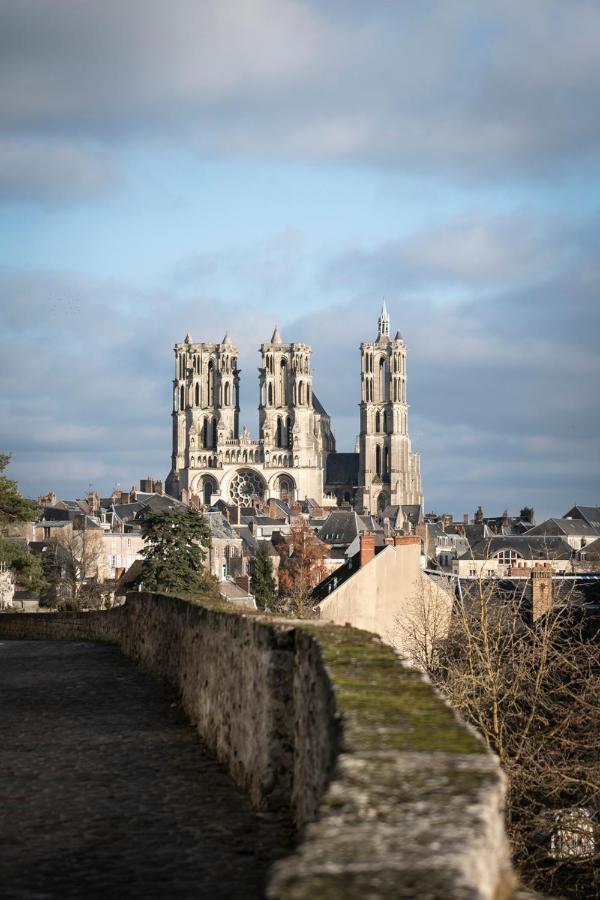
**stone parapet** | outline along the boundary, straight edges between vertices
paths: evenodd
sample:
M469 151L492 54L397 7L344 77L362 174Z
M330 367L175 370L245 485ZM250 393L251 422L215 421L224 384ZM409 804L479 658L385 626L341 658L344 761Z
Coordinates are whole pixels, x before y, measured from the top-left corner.
M129 594L126 605L108 612L0 615L0 639L108 640L116 643L139 664L178 687L186 714L257 808L289 809L302 836L296 852L275 866L267 893L273 899L397 897L499 900L512 894L514 882L503 824L504 779L497 762L418 673L403 666L390 648L373 635L351 628L279 619L233 610L224 604L194 604L165 595Z

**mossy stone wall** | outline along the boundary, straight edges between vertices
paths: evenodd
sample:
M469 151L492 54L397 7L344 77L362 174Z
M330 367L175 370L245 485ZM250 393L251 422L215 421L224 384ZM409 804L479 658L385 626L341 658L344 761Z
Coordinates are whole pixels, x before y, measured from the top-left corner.
M217 603L198 604L163 595L130 593L125 606L104 613L0 614L0 639L106 640L115 642L136 662L179 687L185 710L206 741L259 808L287 809L296 821L302 838L295 853L275 867L268 890L272 900L382 897L499 899L511 895L514 883L503 825L504 779L496 761L418 673L403 666L391 649L371 633L324 624L277 620Z

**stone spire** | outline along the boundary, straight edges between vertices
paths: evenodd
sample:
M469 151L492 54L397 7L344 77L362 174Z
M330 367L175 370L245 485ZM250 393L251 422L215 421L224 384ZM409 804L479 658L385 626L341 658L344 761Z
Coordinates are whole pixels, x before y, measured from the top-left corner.
M222 343L225 346L232 346L232 343L228 333L228 331L227 330L223 338Z
M390 318L384 300L380 316L378 320L378 338L383 337L389 337L390 333Z
M281 344L282 342L281 336L278 327L277 323L276 325L271 339L271 344Z

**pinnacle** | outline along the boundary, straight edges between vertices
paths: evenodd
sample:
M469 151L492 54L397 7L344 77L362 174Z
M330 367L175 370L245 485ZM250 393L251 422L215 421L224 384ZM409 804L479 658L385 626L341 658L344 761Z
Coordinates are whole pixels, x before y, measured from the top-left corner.
M273 344L281 344L282 342L281 336L279 330L278 325L276 324L271 340L272 345Z
M228 333L228 331L227 330L222 340L222 344L226 346L232 346L232 343Z

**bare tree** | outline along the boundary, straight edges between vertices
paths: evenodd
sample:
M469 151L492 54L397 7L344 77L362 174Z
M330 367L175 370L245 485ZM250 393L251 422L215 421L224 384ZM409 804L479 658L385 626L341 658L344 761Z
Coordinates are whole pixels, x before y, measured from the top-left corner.
M600 891L597 829L600 809L600 756L598 738L600 731L600 649L594 625L572 590L532 614L531 581L523 578L523 588L500 591L497 579L474 580L471 592L455 604L447 637L436 634L436 622L425 616L415 646L421 653L423 666L454 708L479 730L490 749L497 753L509 780L507 823L516 861L524 880L535 888L569 897L596 897Z
M416 590L411 603L406 605L396 618L395 623L394 645L399 647L410 663L433 677L438 673L441 662L441 654L449 633L451 602L441 603L437 591L427 589L428 582L424 579ZM450 598L453 592L452 578L441 576L435 580Z
M102 533L100 529L76 527L65 528L48 552L50 556L46 567L50 588L46 594L46 602L53 606L76 609L89 608L96 609L102 605L105 591L103 587L104 562Z

